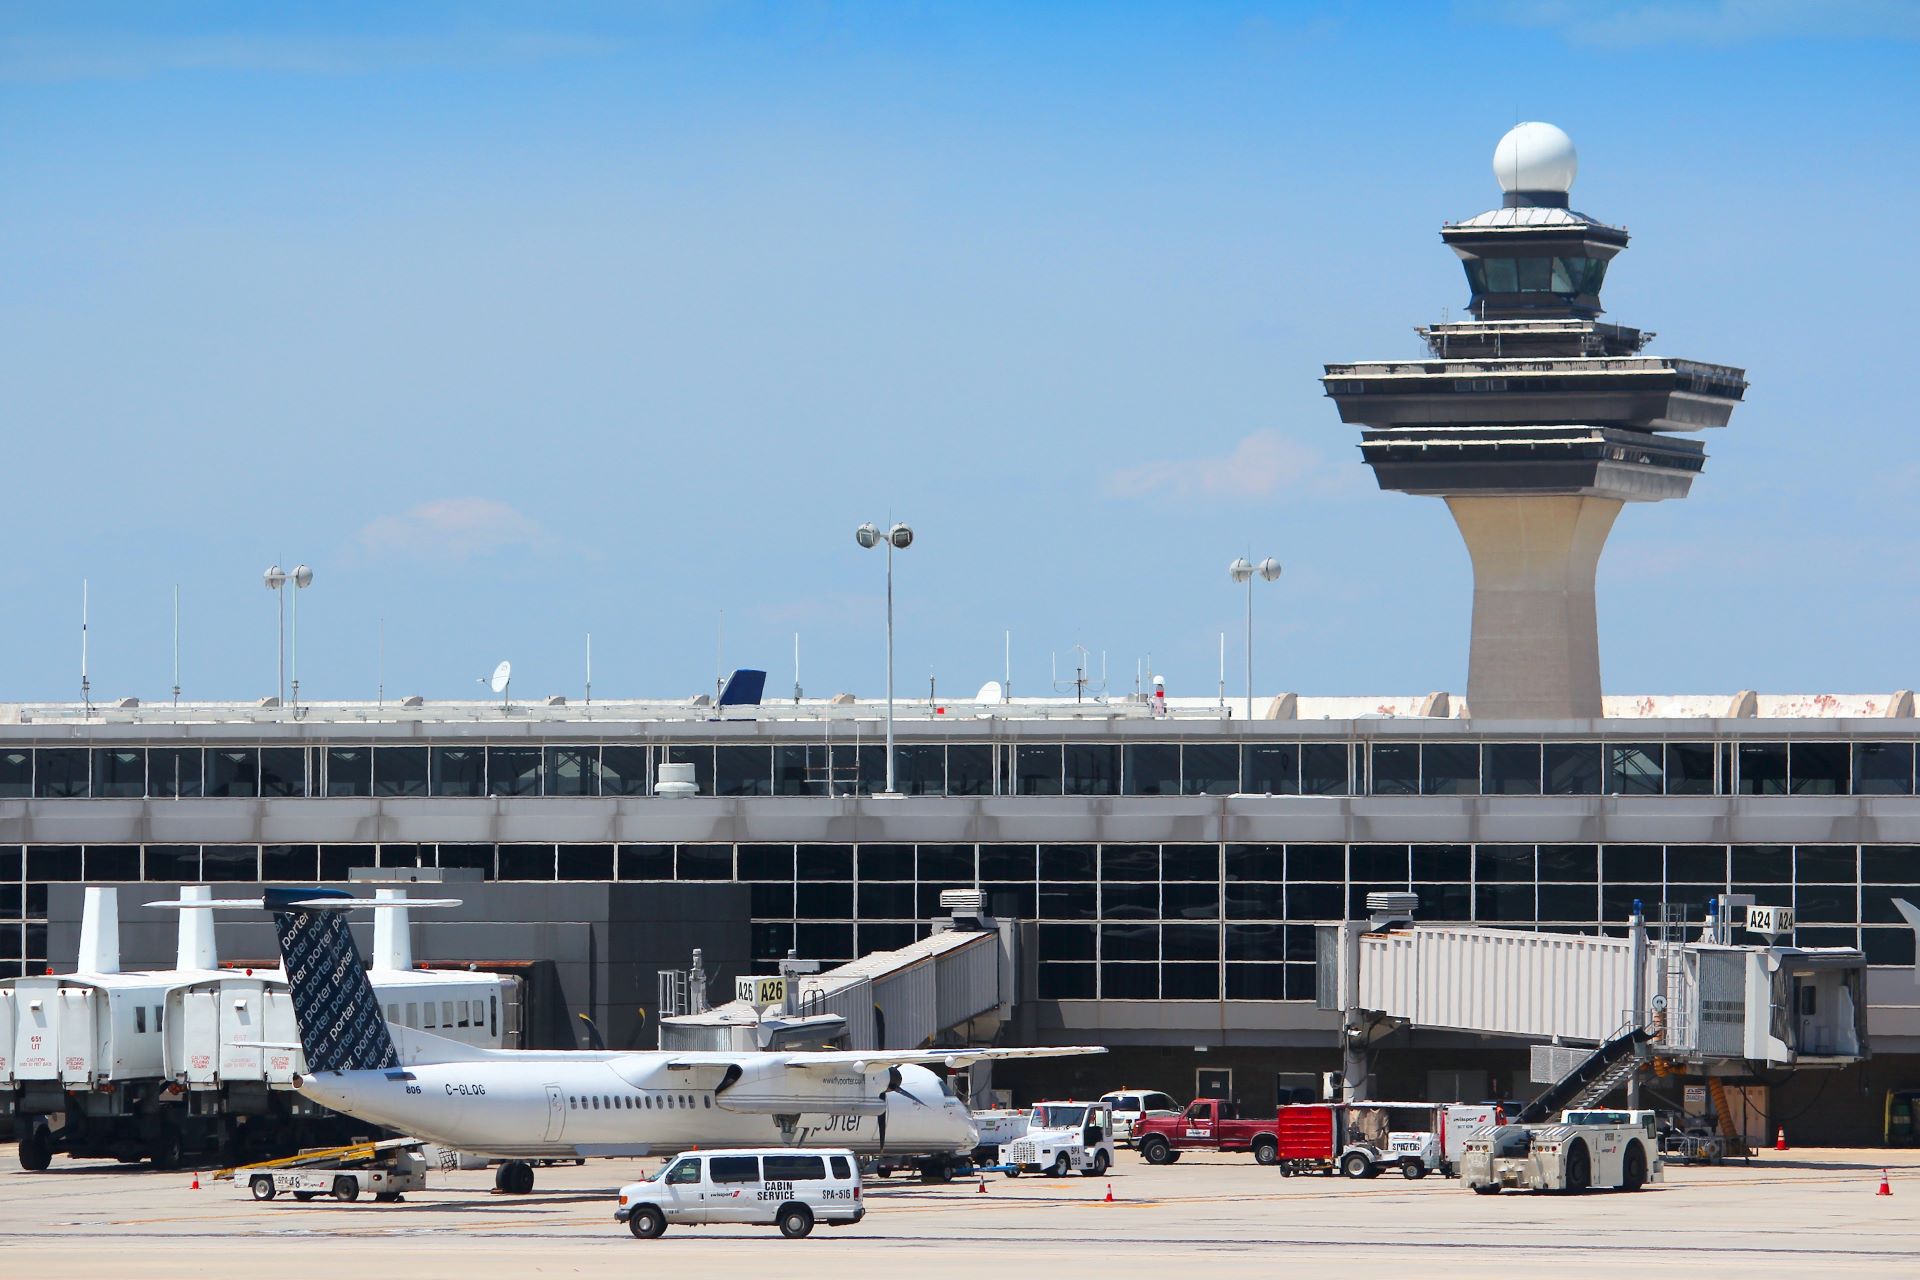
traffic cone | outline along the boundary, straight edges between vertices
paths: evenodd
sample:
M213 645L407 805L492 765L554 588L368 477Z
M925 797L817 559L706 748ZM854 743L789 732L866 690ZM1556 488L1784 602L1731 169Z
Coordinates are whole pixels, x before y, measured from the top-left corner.
M1890 1185L1888 1180L1887 1171L1883 1169L1881 1180L1876 1194L1882 1196L1891 1196L1891 1192Z
M200 1180L196 1171L193 1177L190 1189L196 1191L201 1190Z
M983 1195L987 1193L987 1185L983 1176L979 1179L977 1194Z
M1774 1149L1780 1152L1784 1152L1789 1150L1785 1136L1783 1125L1777 1129L1777 1135Z
M1106 1192L1104 1200L1105 1203L1114 1203L1114 1198L1111 1183L1107 1183Z

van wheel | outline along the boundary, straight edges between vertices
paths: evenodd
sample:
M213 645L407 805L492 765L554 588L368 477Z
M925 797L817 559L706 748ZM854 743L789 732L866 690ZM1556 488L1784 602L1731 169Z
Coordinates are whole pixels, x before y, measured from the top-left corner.
M1255 1159L1259 1165L1268 1166L1274 1165L1278 1160L1278 1146L1276 1139L1263 1137L1256 1140L1252 1148Z
M1067 1151L1058 1152L1049 1170L1051 1176L1058 1178L1064 1178L1072 1172L1071 1160Z
M663 1212L653 1205L643 1205L633 1210L628 1219L628 1223L631 1234L638 1239L653 1239L661 1235L668 1225Z
M1141 1142L1139 1149L1142 1156L1149 1164L1162 1165L1171 1163L1176 1155L1167 1139L1159 1135L1150 1135Z
M814 1220L810 1210L805 1205L785 1205L780 1211L776 1220L782 1235L791 1239L803 1238L810 1234L814 1225Z
M252 1198L257 1201L269 1201L275 1198L277 1189L271 1175L257 1175L250 1179L249 1187Z
M336 1201L349 1202L357 1200L360 1190L357 1179L345 1175L335 1176L332 1185L332 1196Z
M1080 1171L1083 1177L1098 1178L1103 1177L1108 1173L1110 1166L1110 1161L1105 1149L1100 1149L1095 1152L1089 1167Z
M41 1172L49 1168L53 1154L53 1144L50 1132L43 1125L33 1124L19 1140L17 1151L18 1160L24 1170L32 1172Z

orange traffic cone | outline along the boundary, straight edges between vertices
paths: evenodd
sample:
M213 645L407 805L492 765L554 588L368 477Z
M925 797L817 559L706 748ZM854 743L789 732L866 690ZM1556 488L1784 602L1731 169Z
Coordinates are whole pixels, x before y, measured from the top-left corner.
M196 1171L193 1177L190 1189L197 1191L201 1189L200 1180Z
M1888 1180L1887 1171L1883 1169L1882 1177L1876 1194L1882 1196L1891 1196L1891 1192L1890 1185Z
M987 1194L987 1185L983 1176L979 1179L977 1193L982 1195Z
M1784 1126L1777 1128L1777 1135L1774 1150L1784 1152L1789 1150L1784 1132Z
M1114 1202L1114 1198L1111 1183L1109 1182L1106 1188L1106 1192L1104 1200L1105 1204Z

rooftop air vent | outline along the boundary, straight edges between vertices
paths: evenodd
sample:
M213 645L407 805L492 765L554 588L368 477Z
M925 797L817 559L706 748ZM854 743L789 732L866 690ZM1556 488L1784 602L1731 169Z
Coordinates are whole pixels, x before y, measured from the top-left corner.
M1369 917L1370 928L1379 929L1395 923L1410 923L1418 907L1418 894L1404 891L1373 891L1366 894L1365 903Z

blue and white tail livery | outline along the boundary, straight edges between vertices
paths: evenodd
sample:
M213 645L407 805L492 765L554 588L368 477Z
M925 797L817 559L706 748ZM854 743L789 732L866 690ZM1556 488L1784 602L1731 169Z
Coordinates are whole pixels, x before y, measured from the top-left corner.
M366 902L341 890L268 888L262 903L273 914L308 1071L382 1070L399 1065L396 1049L343 912Z

